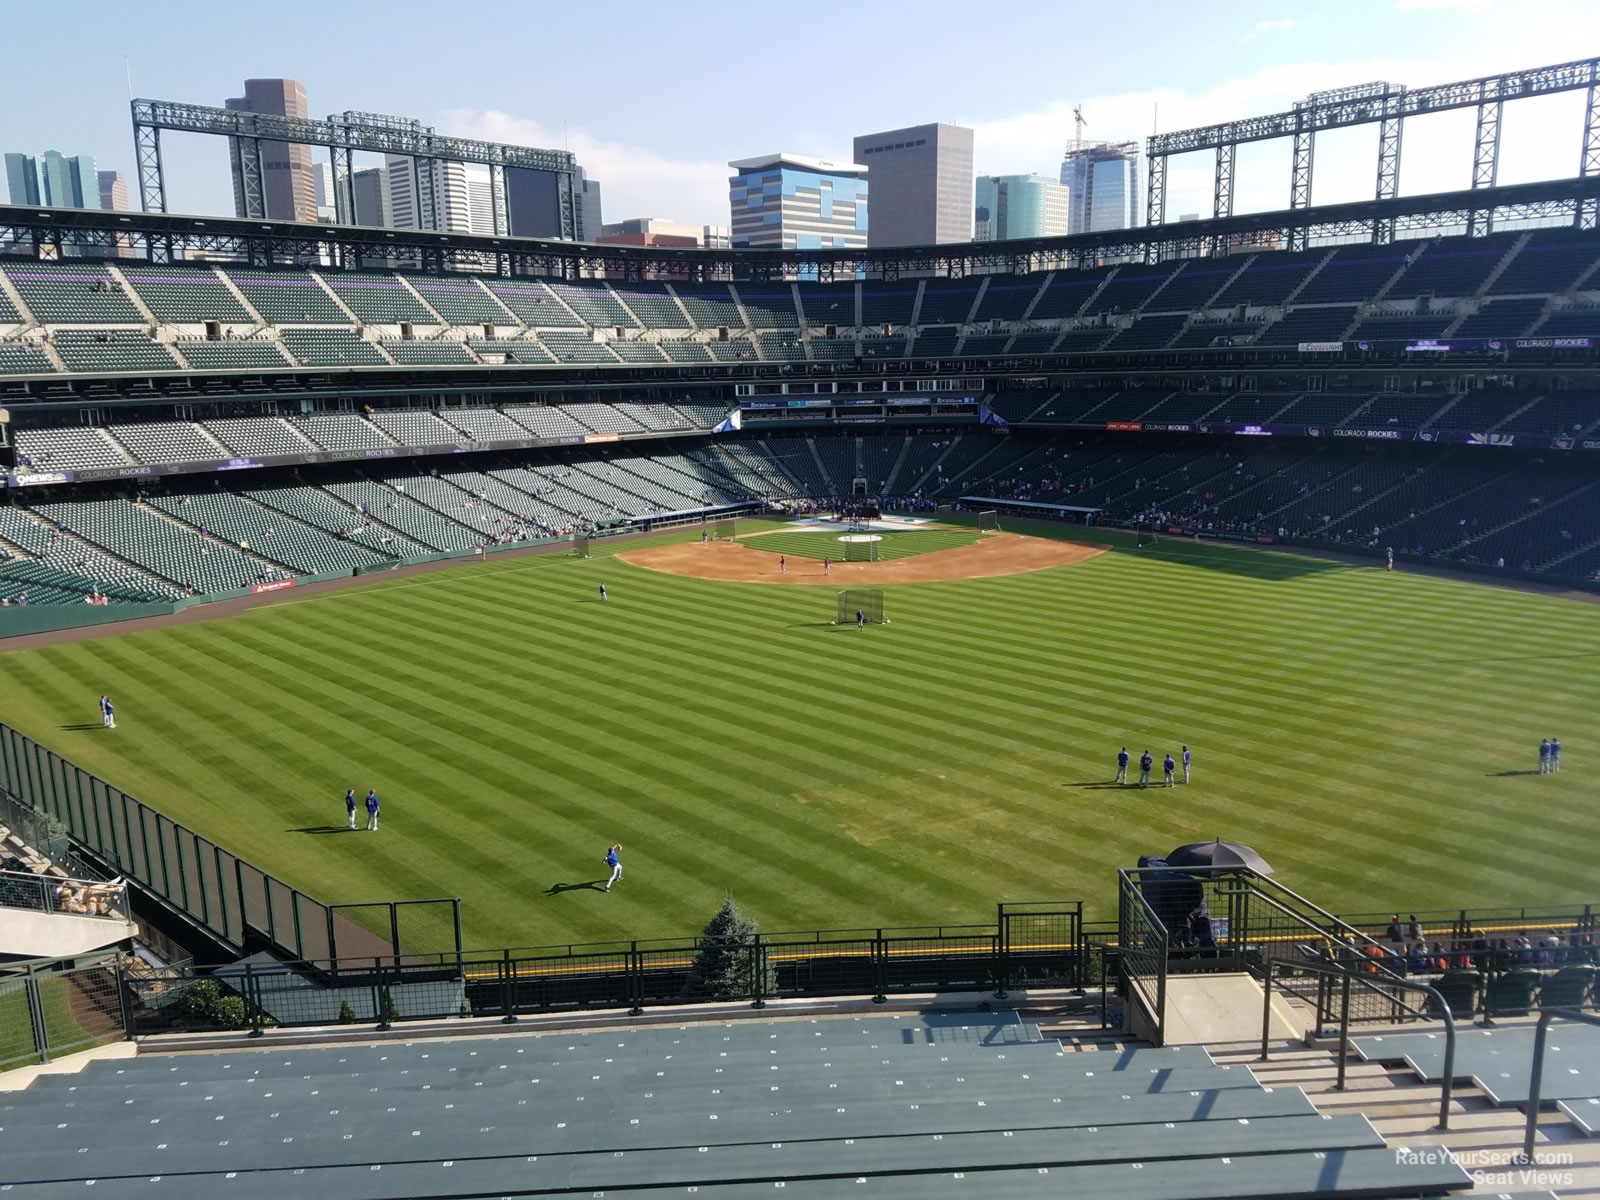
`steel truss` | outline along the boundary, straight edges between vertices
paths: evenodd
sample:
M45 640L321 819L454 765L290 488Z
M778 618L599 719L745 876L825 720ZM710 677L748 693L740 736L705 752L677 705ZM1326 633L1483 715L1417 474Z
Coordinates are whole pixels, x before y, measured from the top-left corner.
M202 253L258 265L318 262L324 254L347 268L364 261L411 261L428 270L482 272L487 263L512 273L567 278L598 274L637 279L657 277L677 281L897 278L928 275L957 278L998 271L1022 273L1199 256L1218 246L1307 245L1371 236L1375 221L1409 236L1465 232L1475 218L1498 226L1573 225L1585 205L1600 199L1600 173L1569 179L1334 205L1053 238L861 250L701 249L582 244L562 241L212 217L0 206L0 242L13 241L46 256L73 245L93 255L131 241L138 253L158 259L169 252Z
M570 152L517 146L442 135L416 121L387 115L350 111L321 120L237 111L213 106L137 98L130 105L140 180L141 208L146 212L167 212L159 138L162 130L228 136L241 181L240 206L246 217L265 217L260 170L262 140L329 148L336 174L352 174L354 151L411 157L418 183L416 202L423 229L438 229L439 204L434 193L432 164L435 160L487 164L496 180L496 233L505 233L504 170L509 167L556 173L561 237L576 239L576 159ZM336 185L336 207L341 224L354 220L352 185Z
M1593 133L1594 96L1600 59L1591 58L1416 89L1369 85L1314 96L1289 111L1157 135L1147 139L1150 184L1147 190L1147 225L1160 224L1164 214L1167 158L1172 155L1207 150L1217 151L1216 197L1226 192L1231 205L1233 155L1223 150L1243 143L1290 137L1295 139L1290 209L1309 207L1311 186L1311 136L1318 131L1375 123L1381 124L1378 171L1378 199L1397 195L1402 120L1409 116L1474 107L1479 109L1479 135L1474 154L1474 186L1493 186L1493 182L1477 184L1481 170L1491 177L1497 164L1500 108L1505 101L1589 88L1591 120L1585 124L1585 154L1600 135ZM1371 235L1381 241L1394 236L1391 228L1373 226Z
M1580 160L1580 177L1600 177L1600 66L1597 67L1587 93L1583 139L1583 147ZM1591 229L1597 226L1597 202L1593 197L1581 202L1574 221L1580 228Z

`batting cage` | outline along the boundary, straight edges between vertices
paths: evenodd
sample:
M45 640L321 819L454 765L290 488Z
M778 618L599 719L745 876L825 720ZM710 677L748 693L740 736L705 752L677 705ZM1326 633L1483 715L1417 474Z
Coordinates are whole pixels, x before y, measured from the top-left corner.
M714 521L712 528L712 537L717 540L733 540L736 535L736 520L732 518L724 518Z
M879 561L880 539L874 538L870 540L843 540L842 562L874 562Z
M979 532L1000 531L998 513L994 510L985 510L977 513Z
M884 592L880 589L849 589L837 593L838 608L835 624L856 624L858 611L867 623L888 624L884 606Z
M572 535L572 557L586 559L590 558L591 535L584 531L575 531Z

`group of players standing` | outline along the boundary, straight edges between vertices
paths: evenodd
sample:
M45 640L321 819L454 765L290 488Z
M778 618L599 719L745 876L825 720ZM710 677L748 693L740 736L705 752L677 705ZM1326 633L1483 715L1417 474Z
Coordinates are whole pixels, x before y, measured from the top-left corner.
M1137 786L1146 787L1150 785L1150 775L1155 761L1151 753L1147 748L1138 759L1140 771ZM1117 768L1115 782L1124 785L1128 784L1128 771L1131 759L1129 749L1124 745L1117 755ZM1164 786L1171 787L1175 785L1175 773L1178 763L1169 751L1163 759ZM1184 784L1191 782L1192 754L1186 744L1181 747L1181 761Z

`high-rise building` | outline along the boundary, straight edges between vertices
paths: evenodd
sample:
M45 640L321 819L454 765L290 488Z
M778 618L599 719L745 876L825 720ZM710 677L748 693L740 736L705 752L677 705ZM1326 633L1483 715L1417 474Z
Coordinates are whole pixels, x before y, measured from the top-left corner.
M1069 188L1042 176L1030 175L981 176L976 182L974 211L975 239L979 241L1050 237L1066 235L1069 227Z
M779 153L732 161L728 165L737 172L729 181L732 245L737 248L865 248L868 244L868 168L786 153Z
M303 145L263 141L261 145L262 195L265 214L268 218L312 223L318 219L318 202L311 150ZM226 99L225 107L231 110L309 119L310 111L305 87L299 81L283 79L251 79L245 81L244 96ZM247 216L240 150L236 140L229 140L237 216Z
M973 158L974 134L970 128L939 123L855 137L853 159L867 168L872 198L873 217L868 242L873 247L907 246L970 241L972 234Z
M337 205L335 194L335 180L333 163L329 161L316 161L312 165L317 218L319 222L330 223L336 221Z
M732 245L729 227L712 225L694 225L657 217L642 217L604 224L597 241L614 244L695 246L705 248L728 248Z
M1060 182L1070 190L1070 234L1137 227L1140 223L1139 168L1139 147L1137 142L1119 143L1090 143L1068 149L1061 166Z
M392 227L389 205L389 196L386 168L380 167L354 171L352 178L352 187L355 211L353 220L355 224L378 227Z
M100 200L100 208L108 210L125 211L129 210L129 195L126 182L118 171L101 170L96 173Z
M598 238L603 227L603 220L600 182L587 178L583 169L579 167L576 172L575 188L577 196L575 241L591 242Z
M470 165L464 163L431 159L433 203L437 209L431 226L445 232L467 233L478 232L473 223L473 198L469 180ZM390 155L386 163L391 227L402 229L428 228L417 193L418 169L428 169L411 157ZM487 167L483 166L483 202L487 203Z
M8 189L11 203L78 208L101 208L100 187L94 159L88 156L66 156L52 149L37 157L19 153L6 153L5 160Z

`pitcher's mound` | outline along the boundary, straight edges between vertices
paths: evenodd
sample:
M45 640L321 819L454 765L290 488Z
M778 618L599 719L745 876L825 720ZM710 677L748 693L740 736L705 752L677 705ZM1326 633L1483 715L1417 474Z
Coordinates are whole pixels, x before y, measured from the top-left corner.
M831 574L824 574L822 561L790 557L783 572L779 570L779 554L756 549L754 542L689 543L620 552L615 557L628 564L660 572L723 581L802 585L824 585L844 583L880 585L958 580L1006 576L1077 563L1104 553L1107 547L1000 532L987 534L972 544L890 561L831 563Z

